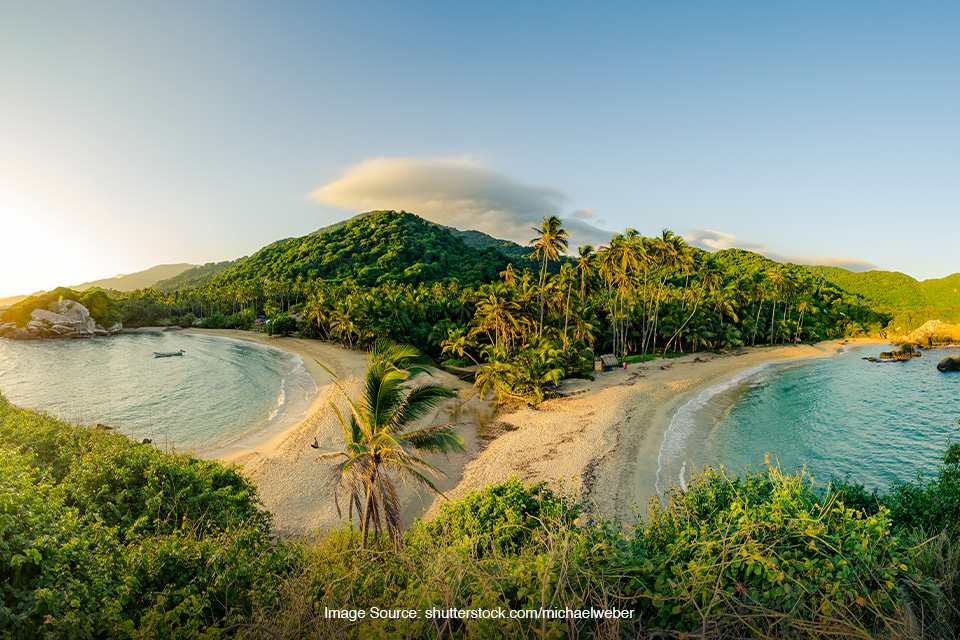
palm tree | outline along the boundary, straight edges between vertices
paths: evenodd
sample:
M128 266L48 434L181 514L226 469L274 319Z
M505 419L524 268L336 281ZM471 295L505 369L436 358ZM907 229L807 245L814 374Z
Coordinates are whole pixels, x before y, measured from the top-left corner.
M534 256L542 260L540 283L540 320L538 334L542 333L544 309L543 290L546 277L548 260L558 260L561 253L566 254L568 243L568 232L561 227L562 221L556 216L544 216L543 222L540 228L531 227L539 236L529 242L535 249Z
M379 340L371 347L363 391L357 400L347 399L351 408L348 420L334 403L334 409L344 431L344 450L320 455L317 460L342 459L333 469L335 503L340 516L340 492L345 489L351 517L355 509L361 516L362 547L366 550L371 524L375 533L382 527L386 529L397 546L401 543L400 504L392 476L443 495L425 473L438 478L444 474L414 453L464 451L463 442L450 424L430 426L408 431L410 425L450 398L457 397L454 391L438 384L426 384L407 389L407 383L412 377L432 370L418 349Z
M595 265L597 261L597 254L592 245L585 245L579 248L576 268L580 273L580 300L583 301L586 294L587 282L595 270Z
M492 343L498 345L505 345L509 350L514 338L520 334L524 325L524 321L520 315L520 305L511 298L511 289L502 283L497 283L493 285L486 285L481 288L480 292L484 297L477 301L475 318L476 332L485 332Z

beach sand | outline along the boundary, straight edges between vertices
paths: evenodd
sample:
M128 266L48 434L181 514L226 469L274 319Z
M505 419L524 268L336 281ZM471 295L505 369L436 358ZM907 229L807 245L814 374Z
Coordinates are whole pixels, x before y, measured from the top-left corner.
M702 392L762 363L835 355L842 348L840 340L809 345L748 348L719 355L709 352L630 365L627 369L595 374L595 380L565 380L560 389L569 396L547 401L535 407L507 405L499 409L488 399L481 403L473 387L442 371L436 375L439 381L457 390L460 397L423 421L455 423L465 442L467 453L427 458L448 475L436 483L447 499L454 500L490 484L502 482L515 475L525 483L548 482L574 491L603 518L632 524L645 510L646 501L655 496L659 449L674 413ZM366 364L366 354L319 341L294 338L273 338L252 332L221 330L190 330L198 333L225 336L276 346L299 355L320 389L304 420L265 443L249 449L222 453L218 458L228 464L236 462L257 485L265 507L274 515L273 530L283 537L308 536L340 526L329 483L331 462L315 462L318 451L309 446L317 437L321 452L341 450L343 432L330 405L331 399L345 408L344 392L357 396ZM404 523L411 524L417 516L432 517L445 499L403 490ZM849 345L883 341L858 339L842 341ZM336 385L319 360L338 377Z

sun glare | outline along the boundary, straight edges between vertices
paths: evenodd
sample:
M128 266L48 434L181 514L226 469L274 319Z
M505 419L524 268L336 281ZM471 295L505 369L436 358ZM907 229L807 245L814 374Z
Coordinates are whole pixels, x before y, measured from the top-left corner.
M56 230L22 215L18 215L4 202L0 202L0 209L3 213L4 225L4 239L0 247L0 297L28 294L41 290L48 290L55 287L76 284L102 276L97 260L91 258L86 248L59 234Z

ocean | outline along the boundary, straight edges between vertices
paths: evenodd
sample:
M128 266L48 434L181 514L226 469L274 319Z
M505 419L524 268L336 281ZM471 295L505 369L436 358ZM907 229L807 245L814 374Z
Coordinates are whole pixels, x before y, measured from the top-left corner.
M223 448L260 443L301 420L317 390L300 357L277 348L229 338L173 332L158 333L137 333L85 340L17 341L0 339L0 390L14 405L42 410L69 422L86 425L101 422L134 439L149 438L159 449L189 453L212 458ZM183 357L154 358L154 352L167 352L185 349Z
M681 484L708 466L735 474L766 469L765 457L785 471L805 470L823 485L833 476L847 476L869 488L886 489L897 479L915 481L918 471L928 476L935 472L948 438L959 436L957 422L960 417L960 372L939 372L935 366L947 355L960 355L960 348L948 347L922 351L922 357L899 363L871 363L862 359L892 349L883 345L858 346L831 357L763 365L737 375L733 380L710 388L682 408L673 418L660 449L657 489L661 496L670 484Z

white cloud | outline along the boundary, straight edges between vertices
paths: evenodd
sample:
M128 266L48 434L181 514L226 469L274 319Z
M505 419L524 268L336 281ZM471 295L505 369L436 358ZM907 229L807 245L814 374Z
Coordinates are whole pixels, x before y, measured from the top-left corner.
M362 211L382 209L405 210L432 221L464 230L475 229L499 238L509 239L525 245L534 235L530 227L539 226L544 216L556 215L564 219L560 212L568 197L560 190L552 187L522 184L499 172L467 159L433 159L375 158L350 167L342 178L311 193L310 197L316 201L350 211ZM563 222L570 235L570 247L607 242L613 234L597 228L584 220L599 220L590 207L575 212Z
M731 248L738 248L758 253L774 261L783 263L790 262L797 264L812 265L834 266L857 272L880 269L877 265L861 259L845 256L827 256L817 257L782 254L774 251L763 245L741 241L737 236L724 232L708 230L692 230L684 237L690 244L709 251L713 251Z

